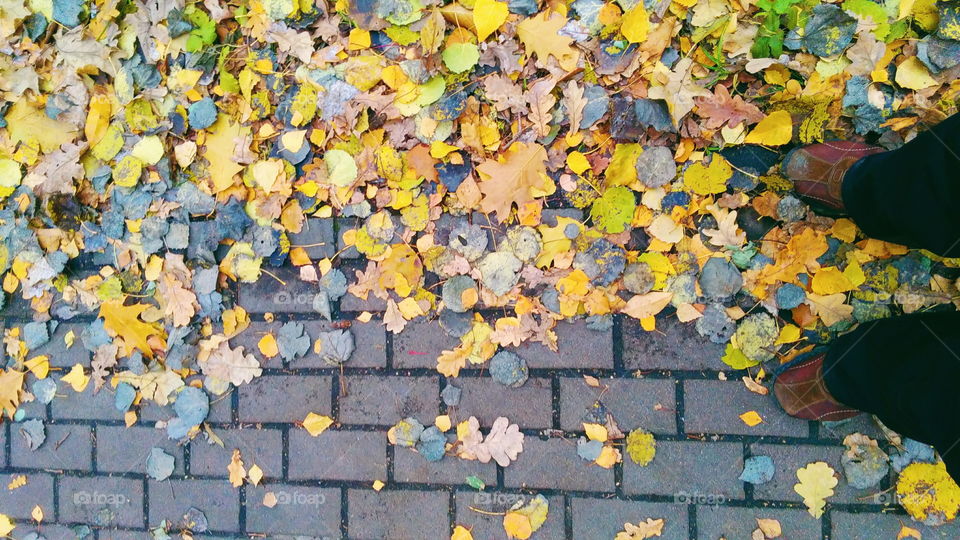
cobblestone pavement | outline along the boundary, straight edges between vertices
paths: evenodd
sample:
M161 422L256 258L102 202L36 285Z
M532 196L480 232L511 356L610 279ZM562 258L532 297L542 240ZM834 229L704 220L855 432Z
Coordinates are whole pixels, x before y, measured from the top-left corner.
M721 372L720 347L703 341L689 325L662 320L656 333L646 333L632 320L618 319L612 330L596 333L581 323L560 323L560 353L532 344L516 350L530 364L530 379L519 390L502 387L481 370L464 370L455 384L463 388L460 406L447 408L439 396L447 381L434 370L437 353L456 344L433 322L413 323L400 336L388 334L375 318L352 326L358 348L344 370L328 368L312 353L288 365L278 360L265 364L264 376L213 403L208 421L225 446L212 446L200 438L180 447L154 425L173 416L169 410L143 406L138 424L126 429L108 386L95 396L90 385L82 395L65 389L48 407L25 404L25 418L44 418L48 441L37 451L28 450L17 422L0 425L1 470L0 511L17 520L14 539L38 531L49 540L76 538L76 526L88 525L98 539L148 538L148 530L167 520L171 531L180 530L190 507L204 512L210 532L197 538L288 537L379 539L447 539L456 523L471 528L475 539L505 538L499 513L524 496L540 492L550 501L549 517L533 538L612 539L625 523L665 517L664 539L749 539L757 518L779 519L786 539L895 539L902 523L911 523L886 493L862 492L841 482L820 521L809 516L794 489L796 468L821 459L840 471L841 439L850 432L880 435L867 416L833 427L788 418L771 398L746 391L737 372ZM411 415L428 425L445 412L456 422L474 414L485 428L501 414L520 425L527 437L520 459L507 468L447 458L433 465L414 452L389 445L385 430L400 419ZM599 398L625 431L640 427L654 432L659 450L652 464L642 469L628 460L608 471L578 459L575 443L585 412ZM252 328L234 340L254 345L259 332L288 320L303 320L310 335L329 325L311 314L311 289L282 269L275 273L288 284L281 291L271 278L235 290L240 304L254 314ZM246 466L256 463L265 473L262 485L233 488L227 480L231 451L239 448ZM745 457L771 455L777 472L771 482L755 487L738 480ZM64 349L62 335L72 327L63 323L46 347L54 365L90 364L82 348ZM148 479L144 462L154 446L176 457L173 477L161 483ZM331 415L338 423L315 439L296 424L309 412ZM336 318L353 320L362 310L379 311L384 305L352 299L341 304ZM958 526L933 529L913 524L925 538L960 538ZM29 313L15 303L6 309L6 326L16 325ZM758 412L765 422L750 428L737 417L750 409ZM13 475L27 475L28 485L12 491L6 488ZM40 527L31 524L31 511L38 504L46 514ZM599 377L605 389L591 388L583 382L583 374ZM488 486L482 493L465 484L472 474ZM268 490L277 495L279 504L269 509L261 503ZM263 312L276 312L277 323L263 323ZM379 493L372 488L375 479L386 483Z

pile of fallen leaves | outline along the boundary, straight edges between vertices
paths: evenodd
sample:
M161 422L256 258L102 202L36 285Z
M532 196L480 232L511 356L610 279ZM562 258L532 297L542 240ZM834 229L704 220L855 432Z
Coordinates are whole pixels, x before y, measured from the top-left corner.
M233 298L231 283L271 279L270 267L294 265L302 280L315 284L314 309L328 319L345 293L386 303L381 322L394 333L416 318L431 317L462 343L437 358L437 371L453 379L463 369L490 367L497 350L535 341L557 350L556 321L583 318L591 329L608 329L619 312L655 331L658 315L693 323L701 335L728 346L722 361L736 370L783 360L860 322L950 304L958 295L951 261L861 236L853 221L815 216L776 169L784 149L829 138L864 138L892 148L955 111L960 88L960 13L955 2L927 0L803 0L433 1L429 0L189 2L181 0L1 0L0 5L0 238L3 304L32 311L34 323L8 326L3 339L9 363L0 374L0 409L13 417L22 401L54 398L49 359L31 352L50 340L58 321L88 316L85 330L59 338L93 353L92 367L77 366L58 381L77 390L109 385L131 424L143 399L174 406L170 437L192 437L202 430L210 399L259 375L262 360L279 355L288 361L314 351L334 366L347 362L354 345L348 329L310 336L299 323L288 323L251 351L230 343L250 322ZM340 217L335 255L321 256L293 239L314 218ZM521 358L503 357L494 375L505 384L522 384L527 372ZM469 429L460 453L490 452L477 428ZM584 453L613 455L594 438ZM360 268L344 262L346 254L362 256Z

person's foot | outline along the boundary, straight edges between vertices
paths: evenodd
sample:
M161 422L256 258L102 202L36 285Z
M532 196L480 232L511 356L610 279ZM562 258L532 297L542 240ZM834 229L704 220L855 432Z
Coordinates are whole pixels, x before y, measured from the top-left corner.
M782 173L794 183L794 190L798 196L821 213L833 215L841 215L845 213L841 190L844 174L858 161L866 156L884 151L883 148L850 141L833 141L795 148L788 153L781 165Z
M774 394L780 405L788 415L805 420L830 421L843 420L857 416L861 412L845 406L834 399L828 391L823 379L823 360L825 355L821 354L790 367L781 373L774 382Z

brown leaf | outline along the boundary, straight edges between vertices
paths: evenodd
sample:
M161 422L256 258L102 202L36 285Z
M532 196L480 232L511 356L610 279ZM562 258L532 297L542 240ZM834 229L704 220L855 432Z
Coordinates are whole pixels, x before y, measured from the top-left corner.
M501 222L506 221L514 204L518 206L534 200L533 190L546 191L554 186L553 182L547 177L545 164L547 153L543 146L535 143L528 144L516 141L498 160L486 160L476 168L481 175L480 190L484 196L481 205L482 212L495 213Z

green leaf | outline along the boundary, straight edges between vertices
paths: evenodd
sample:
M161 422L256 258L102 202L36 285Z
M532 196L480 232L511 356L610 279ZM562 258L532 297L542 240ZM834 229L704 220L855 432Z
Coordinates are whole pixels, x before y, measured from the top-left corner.
M724 354L721 359L726 364L736 370L744 369L758 365L760 362L751 360L744 355L742 351L736 348L731 344L727 344Z
M466 483L471 487L478 490L483 490L485 487L485 483L481 479L474 475L466 477Z
M596 227L608 233L618 233L623 232L632 219L636 205L633 191L623 186L616 186L606 190L601 197L594 202L591 211L591 217Z
M448 69L455 73L462 73L469 70L476 65L479 59L479 51L476 44L470 43L457 43L447 47L442 54L443 60Z

